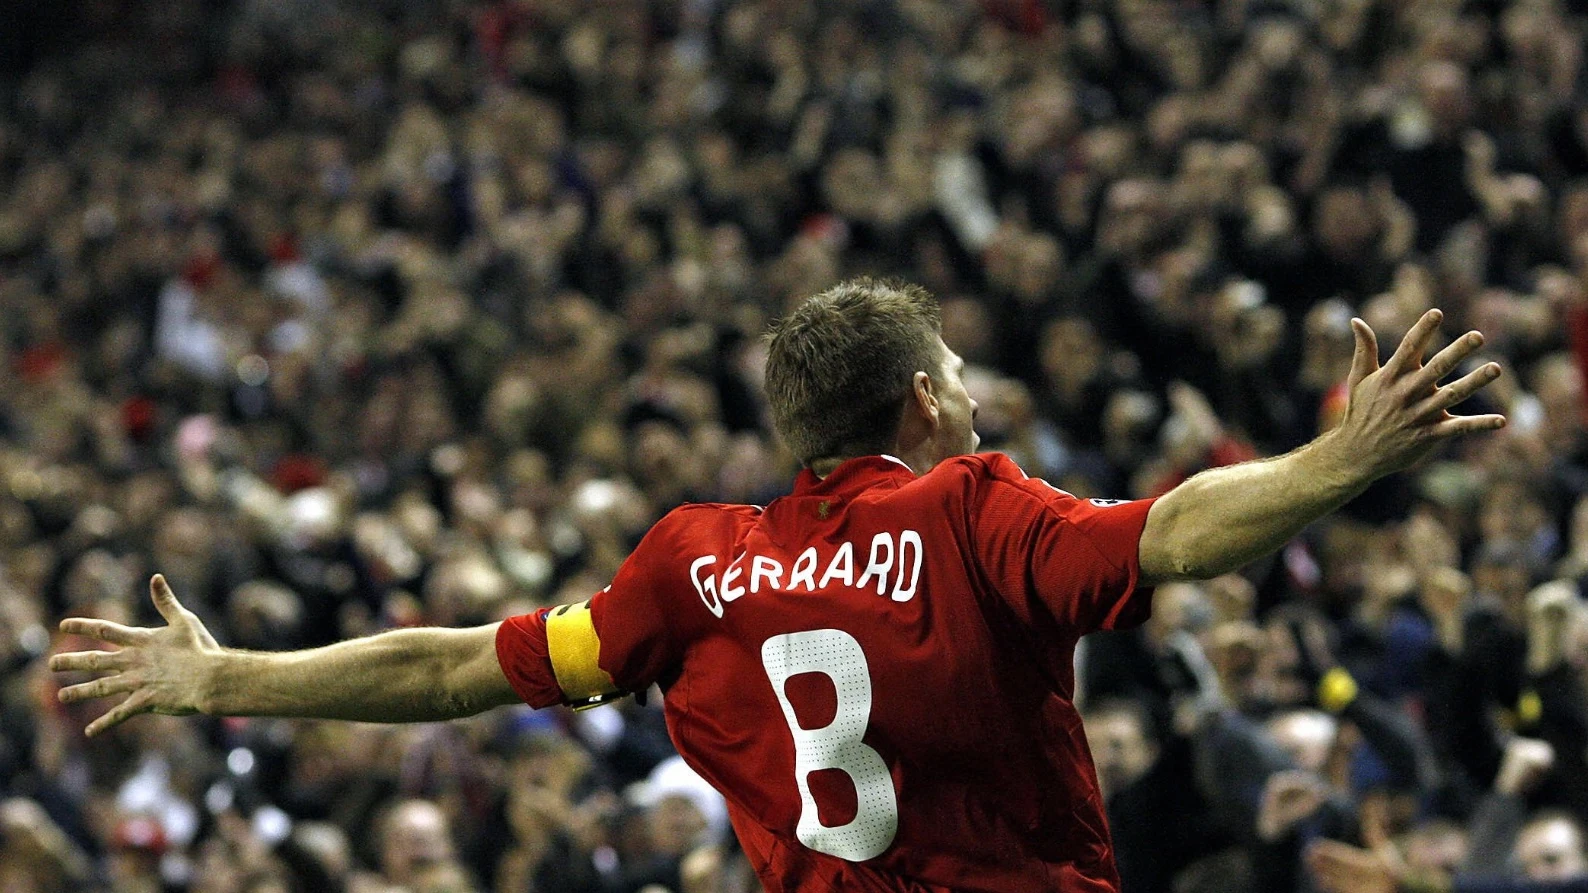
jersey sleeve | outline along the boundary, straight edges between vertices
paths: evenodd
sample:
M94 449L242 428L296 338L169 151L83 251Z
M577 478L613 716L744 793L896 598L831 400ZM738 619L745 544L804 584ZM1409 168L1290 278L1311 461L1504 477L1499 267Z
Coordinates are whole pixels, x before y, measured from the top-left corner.
M970 539L979 565L995 589L1025 621L1039 626L1047 619L1076 636L1107 629L1126 629L1142 624L1151 614L1151 589L1140 586L1139 541L1153 500L1083 500L1037 479L1028 478L1010 458L991 453L977 478L969 508Z
M538 709L565 702L550 661L547 643L545 617L548 609L542 609L528 614L507 618L498 628L495 645L499 663L514 692L527 704Z
M677 610L669 610L670 600L677 597L683 573L674 567L678 546L673 515L657 523L624 562L610 585L589 600L590 619L595 631L596 663L620 691L639 692L670 676L682 658L683 640L675 629ZM496 645L499 662L512 687L526 703L538 707L567 702L553 669L547 637L547 610L506 619L498 631Z

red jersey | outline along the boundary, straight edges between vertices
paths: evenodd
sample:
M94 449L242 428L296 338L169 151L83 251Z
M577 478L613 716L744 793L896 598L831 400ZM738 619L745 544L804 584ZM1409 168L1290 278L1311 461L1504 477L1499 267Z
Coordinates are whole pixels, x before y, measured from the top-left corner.
M599 666L625 691L661 684L670 735L682 757L725 796L735 831L768 892L798 891L1117 891L1118 881L1093 764L1073 701L1073 651L1079 637L1094 630L1128 628L1148 617L1151 592L1138 588L1138 544L1151 501L1081 500L1028 476L1001 453L951 458L919 477L899 460L874 456L847 461L824 479L803 471L792 494L765 507L689 504L670 513L652 529L590 608L599 641ZM504 621L496 643L504 673L526 702L540 707L563 700L546 653L542 613Z

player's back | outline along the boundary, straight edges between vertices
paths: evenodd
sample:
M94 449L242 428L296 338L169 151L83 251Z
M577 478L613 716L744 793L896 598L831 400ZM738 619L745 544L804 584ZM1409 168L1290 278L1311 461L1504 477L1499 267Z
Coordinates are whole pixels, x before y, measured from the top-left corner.
M1032 528L985 491L1020 473L1005 457L956 459L919 478L894 459L872 457L847 463L823 481L805 473L794 493L761 510L723 506L690 506L669 517L671 561L694 605L678 605L675 632L682 651L675 677L664 678L669 726L684 758L728 797L737 833L770 890L1113 890L1116 883L1094 774L1070 697L1074 641L1083 630L1066 630L1045 610L1009 597L1011 566L988 554L1005 554L1018 565Z

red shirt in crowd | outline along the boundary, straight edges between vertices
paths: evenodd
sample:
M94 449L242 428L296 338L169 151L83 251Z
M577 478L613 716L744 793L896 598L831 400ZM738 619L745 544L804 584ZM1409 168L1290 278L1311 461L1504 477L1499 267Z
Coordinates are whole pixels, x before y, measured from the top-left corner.
M1003 454L951 458L920 477L891 457L854 458L823 479L803 471L792 494L765 507L689 504L670 513L652 529L589 609L600 640L599 665L624 691L661 685L670 735L683 759L725 796L735 831L767 891L1117 891L1118 881L1094 768L1074 705L1073 651L1080 636L1095 630L1135 627L1150 613L1150 591L1138 588L1138 543L1151 501L1081 500L1027 476ZM543 612L504 621L496 645L505 674L524 701L540 708L563 700L547 656Z

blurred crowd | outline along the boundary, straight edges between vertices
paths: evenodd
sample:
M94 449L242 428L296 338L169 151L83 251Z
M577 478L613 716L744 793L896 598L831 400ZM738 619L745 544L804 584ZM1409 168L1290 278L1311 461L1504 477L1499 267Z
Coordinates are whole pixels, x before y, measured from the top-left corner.
M757 889L714 795L672 755L655 697L589 712L505 710L453 724L407 727L149 716L90 741L81 732L99 706L60 707L43 656L72 646L51 631L66 614L156 623L143 583L157 569L225 644L263 650L312 646L400 625L480 623L595 593L651 522L682 501L766 502L788 490L796 467L771 436L760 386L763 327L795 302L851 274L900 275L942 298L947 342L967 359L984 445L1081 496L1152 496L1206 467L1288 451L1339 419L1357 314L1389 349L1428 306L1447 311L1446 336L1477 326L1508 375L1465 410L1504 410L1511 424L1388 480L1242 575L1162 588L1147 628L1084 643L1080 693L1128 893L1584 889L1588 881L1588 632L1581 582L1588 577L1588 81L1583 0L496 0L101 0L28 10L0 72L0 891L737 893Z

